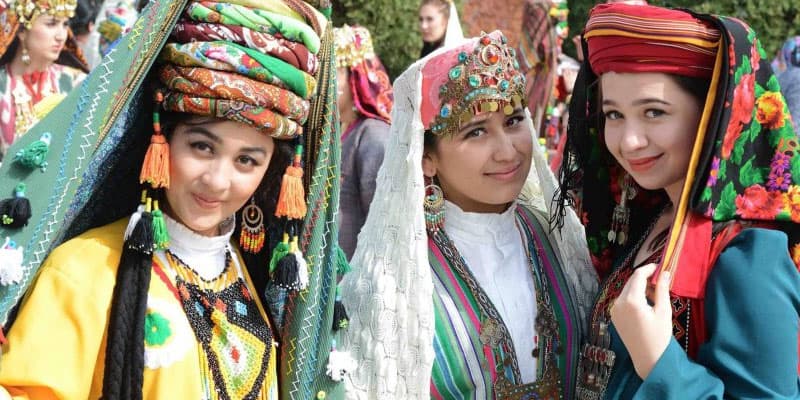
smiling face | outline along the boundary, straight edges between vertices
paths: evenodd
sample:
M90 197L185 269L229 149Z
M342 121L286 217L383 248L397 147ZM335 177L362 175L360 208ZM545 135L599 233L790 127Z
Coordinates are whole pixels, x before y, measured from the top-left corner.
M217 235L220 223L232 215L245 204L253 194L266 173L275 145L272 138L247 125L227 120L195 118L177 125L170 139L170 188L166 190L167 208L169 215L198 234L209 236Z
M51 16L46 14L42 14L34 19L29 30L19 32L20 39L24 44L28 51L32 64L48 64L56 61L64 47L68 35L69 23L68 18Z
M423 159L423 172L428 177L436 176L447 200L451 201L466 212L502 212L520 193L530 170L532 157L532 132L524 110L520 108L510 115L505 115L502 111L479 114L463 125L456 135L437 138L435 144L426 149Z
M661 73L610 73L601 75L602 109L605 116L604 138L606 146L621 166L645 189L664 189L674 202L680 194L686 174L701 114L702 105L698 99L679 86L672 76Z
M419 12L419 26L423 41L429 43L434 43L443 39L447 28L447 17L443 11L441 6L430 3L420 7Z

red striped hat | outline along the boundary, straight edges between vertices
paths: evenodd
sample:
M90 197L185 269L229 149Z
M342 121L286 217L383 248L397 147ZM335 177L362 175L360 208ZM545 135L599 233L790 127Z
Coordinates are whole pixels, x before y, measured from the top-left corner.
M710 24L697 18L685 11L668 9L645 5L632 5L620 3L598 5L592 9L584 33L588 46L590 66L595 74L600 75L606 72L659 72L691 77L710 78L713 70L720 36L720 32Z

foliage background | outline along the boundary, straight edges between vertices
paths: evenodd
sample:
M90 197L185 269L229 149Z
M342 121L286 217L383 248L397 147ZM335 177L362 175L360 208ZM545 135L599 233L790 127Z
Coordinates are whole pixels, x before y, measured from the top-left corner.
M418 58L422 43L417 24L418 0L333 0L333 20L336 27L345 23L365 25L372 34L377 54L385 65L391 78L395 78L409 65ZM756 30L768 54L774 55L788 36L800 35L800 0L649 0L652 5L690 8L696 11L734 16L747 22ZM589 11L599 1L591 0L568 0L570 10L569 21L572 36L580 33ZM473 1L494 1L500 8L510 1L521 2L525 0L455 0L460 15L464 15L462 11L462 3ZM575 56L575 50L571 41L567 40L564 47L566 53ZM521 20L521 16L509 16L509 18Z
M376 52L386 68L392 81L418 58L422 47L422 43L417 21L419 0L332 0L334 26L341 26L345 23L352 25L357 24L368 28L372 36ZM460 12L461 0L455 0L456 6Z

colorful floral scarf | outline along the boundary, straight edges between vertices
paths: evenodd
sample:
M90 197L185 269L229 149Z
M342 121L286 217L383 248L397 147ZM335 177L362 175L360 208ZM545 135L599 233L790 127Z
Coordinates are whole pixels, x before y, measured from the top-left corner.
M257 32L242 26L205 23L196 23L189 21L179 21L172 33L173 38L179 43L188 43L194 41L214 41L225 40L258 50L264 53L278 58L310 74L315 74L318 66L317 57L307 49L304 45L265 33Z

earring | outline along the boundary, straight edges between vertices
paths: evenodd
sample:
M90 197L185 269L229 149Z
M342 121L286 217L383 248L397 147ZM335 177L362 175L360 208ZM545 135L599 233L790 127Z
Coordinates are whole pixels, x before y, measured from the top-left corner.
M616 243L623 246L626 243L628 236L630 212L627 202L635 197L637 193L633 179L626 173L623 181L622 190L620 196L620 201L614 208L612 219L611 227L608 233L608 239L610 243Z
M242 221L239 242L240 246L243 250L252 254L256 254L260 252L263 247L265 240L265 229L263 223L264 218L262 210L255 202L254 197L251 197L250 203L242 210Z
M425 195L423 204L424 208L426 227L428 232L435 233L444 227L444 198L442 189L431 178L429 182L425 187Z
M27 47L24 42L21 42L22 52L21 56L21 60L26 66L30 65L31 61L29 53Z

